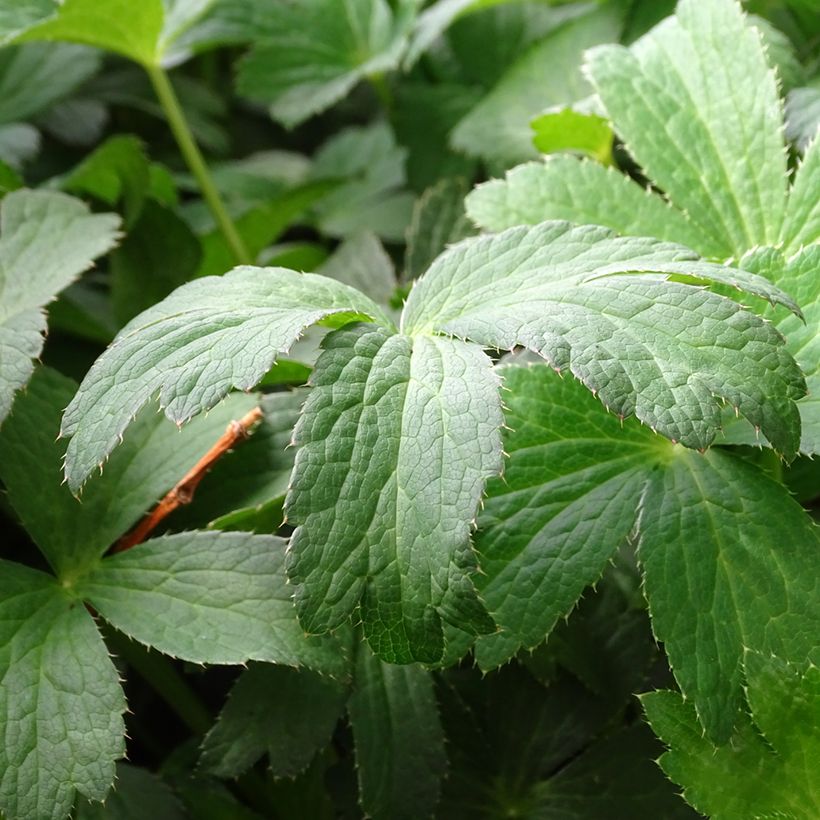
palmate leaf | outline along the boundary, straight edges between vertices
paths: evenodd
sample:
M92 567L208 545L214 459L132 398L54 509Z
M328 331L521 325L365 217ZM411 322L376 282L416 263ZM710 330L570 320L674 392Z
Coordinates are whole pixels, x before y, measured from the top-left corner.
M0 561L0 723L4 726L0 755L0 808L10 820L61 820L69 813L77 791L94 800L102 800L114 778L114 762L125 753L122 715L126 705L116 671L92 619L81 603L51 576L7 561Z
M774 72L769 68L758 30L747 23L736 0L680 0L675 16L666 19L630 48L611 45L594 49L588 57L587 71L622 140L650 178L683 210L701 233L724 246L723 256L739 255L757 244L773 244L778 239L785 212L787 185L786 155L782 131L783 114Z
M731 282L747 291L794 308L794 303L762 277L698 261L695 255L683 247L644 238L616 237L608 229L555 222L529 228L513 228L494 236L464 242L442 255L410 294L401 323L406 333L443 332L505 350L524 345L545 358L558 370L569 370L619 416L633 415L662 434L689 447L705 448L713 441L723 399L763 430L777 448L793 457L800 418L793 402L805 393L803 377L782 346L782 339L773 328L736 304L706 291L663 279L680 273L707 281ZM785 400L769 403L772 396L783 396Z
M323 319L337 325L376 319L329 335L313 376L313 387L296 432L298 453L287 505L288 521L296 526L287 561L300 619L307 631L324 632L344 623L358 606L370 646L385 660L438 662L447 655L446 637L461 648L471 634L490 632L493 626L473 588L470 532L486 479L500 471L502 463L498 432L502 422L497 381L481 348L526 345L579 378L622 417L632 413L667 436L694 447L707 447L718 431L722 399L733 404L789 456L795 451L800 426L794 400L803 396L803 377L772 326L731 300L668 277L731 284L796 310L792 301L763 277L702 262L686 248L649 239L616 237L603 228L547 223L461 243L442 255L416 285L406 305L400 333L374 303L351 288L327 278L274 269L239 268L224 277L191 282L129 324L90 372L64 417L63 433L73 436L65 455L69 486L75 490L112 449L134 412L158 393L168 415L179 423L214 404L233 386L251 388L308 324Z
M729 744L717 747L701 734L693 708L673 691L659 691L641 696L643 704L653 729L672 749L660 757L659 763L670 778L683 787L685 798L700 811L717 820L733 820L738 817L760 820L812 820L820 811L820 731L817 720L817 705L820 700L820 669L814 664L784 662L781 658L750 651L746 653L744 667L751 717L744 714Z
M40 353L46 328L45 306L92 264L93 260L113 247L118 236L119 218L112 214L93 215L82 202L62 194L21 190L7 195L0 206L0 424L8 414L17 390L27 382L34 369L33 361Z
M674 446L627 419L621 431L617 419L600 414L592 397L577 383L559 378L542 365L500 369L509 389L505 447L510 453L505 482L491 483L476 538L482 569L478 589L501 631L477 639L476 658L485 670L505 662L520 648L533 648L573 608L585 587L598 581L607 561L627 535L636 539L655 636L663 642L681 690L692 702L709 737L721 743L729 737L742 699L741 659L746 646L790 658L805 658L816 652L815 637L820 627L820 608L815 587L820 565L818 530L784 488L742 460L717 449L703 455Z

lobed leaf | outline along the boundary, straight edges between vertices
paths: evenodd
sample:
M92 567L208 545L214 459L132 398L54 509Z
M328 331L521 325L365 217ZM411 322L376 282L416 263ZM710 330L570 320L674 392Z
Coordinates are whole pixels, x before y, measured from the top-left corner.
M801 248L820 241L820 136L816 136L808 147L797 170L790 192L780 238L786 255L799 251Z
M288 521L296 526L289 548L288 573L296 588L295 598L300 620L309 632L324 632L344 622L359 604L366 638L378 656L392 663L437 662L444 653L443 621L475 633L494 628L476 595L469 572L475 564L468 534L487 478L499 472L503 463L498 431L502 422L497 380L485 355L477 346L438 337L408 337L370 326L358 325L329 334L311 379L312 388L293 438L298 450L286 508Z
M316 275L296 273L285 269L240 267L221 277L206 277L187 284L128 324L89 372L63 418L62 435L73 436L66 451L66 475L70 489L77 491L93 469L105 460L138 410L157 395L167 417L180 424L213 406L233 388L248 390L259 382L279 354L285 353L307 327L324 319L342 323L364 315L390 326L391 322L374 302L346 285Z
M62 820L72 808L76 791L95 801L103 800L114 779L114 762L125 754L123 714L126 706L118 676L93 621L79 600L47 574L8 561L0 561L0 723L3 727L3 742L0 746L0 806L8 820Z
M124 633L164 653L198 663L239 664L251 659L291 666L304 666L333 675L345 675L346 659L339 642L331 637L306 637L298 623L284 572L284 541L276 537L251 535L244 533L192 532L158 537L108 558L80 579L77 589L108 622Z
M33 361L41 352L46 324L43 308L92 264L93 260L113 247L118 237L119 218L111 214L93 215L82 202L60 193L20 190L7 195L0 206L0 424L8 414L17 390L27 382L34 369Z
M782 110L775 74L769 66L759 32L749 24L736 0L680 0L675 16L666 19L629 48L610 44L590 51L586 69L621 139L649 177L680 207L711 244L723 248L722 256L740 255L754 245L776 243L782 227L786 201L787 171L782 126Z
M401 323L404 333L443 332L505 350L521 344L542 356L558 371L569 370L619 416L633 415L660 433L687 446L701 449L710 445L720 425L720 401L726 401L763 430L779 451L793 456L799 436L799 417L795 402L805 390L803 377L774 328L736 303L705 290L666 279L678 275L732 284L795 309L793 301L762 277L702 262L684 247L646 238L617 237L604 228L553 222L529 228L512 228L498 235L464 241L439 257L408 297Z

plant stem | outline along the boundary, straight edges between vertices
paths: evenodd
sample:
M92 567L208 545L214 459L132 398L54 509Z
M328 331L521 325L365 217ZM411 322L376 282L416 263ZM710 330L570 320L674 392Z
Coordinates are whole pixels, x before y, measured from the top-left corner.
M203 196L238 263L249 264L253 262L217 190L204 159L192 133L173 87L166 72L160 66L146 66L146 70L182 154L189 168L196 180Z
M376 94L385 110L389 113L392 109L393 105L393 99L390 87L383 73L370 74L368 78Z

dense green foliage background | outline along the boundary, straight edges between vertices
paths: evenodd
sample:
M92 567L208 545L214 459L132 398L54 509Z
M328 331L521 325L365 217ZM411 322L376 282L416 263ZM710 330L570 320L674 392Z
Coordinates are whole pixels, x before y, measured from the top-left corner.
M598 0L0 0L0 515L0 814L6 818L503 818L687 818L815 820L820 814L820 504L820 74L820 7L812 0ZM147 540L127 535L240 418L254 421Z

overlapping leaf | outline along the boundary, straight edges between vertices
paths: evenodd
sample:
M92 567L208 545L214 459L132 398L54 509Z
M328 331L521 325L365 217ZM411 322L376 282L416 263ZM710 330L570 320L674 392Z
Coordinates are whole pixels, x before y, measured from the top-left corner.
M91 265L94 259L112 248L116 241L119 218L112 214L92 215L84 203L62 194L21 190L7 195L0 207L0 351L0 423L11 409L15 392L27 382L34 369L33 361L42 349L46 318L43 308L63 289Z
M748 651L745 660L745 673L751 716L744 715L729 744L717 747L701 734L693 708L676 693L664 691L643 695L642 701L653 729L673 748L660 757L660 765L672 780L683 787L686 799L700 811L717 820L732 820L736 818L810 820L820 812L820 728L817 721L817 705L820 698L820 669L814 664L784 662L781 658Z
M627 421L622 432L616 419L600 415L592 398L576 383L561 381L544 366L501 370L510 389L505 447L510 453L506 483L496 482L490 487L477 544L484 570L479 589L502 632L478 638L476 658L485 669L504 662L521 647L532 648L575 604L584 588L598 580L607 560L629 534L635 533L655 635L663 642L680 687L693 704L710 737L721 742L729 738L742 698L741 666L744 648L777 653L786 658L805 658L816 652L815 641L820 625L816 580L820 571L817 529L784 488L741 459L716 449L704 455L676 447Z

